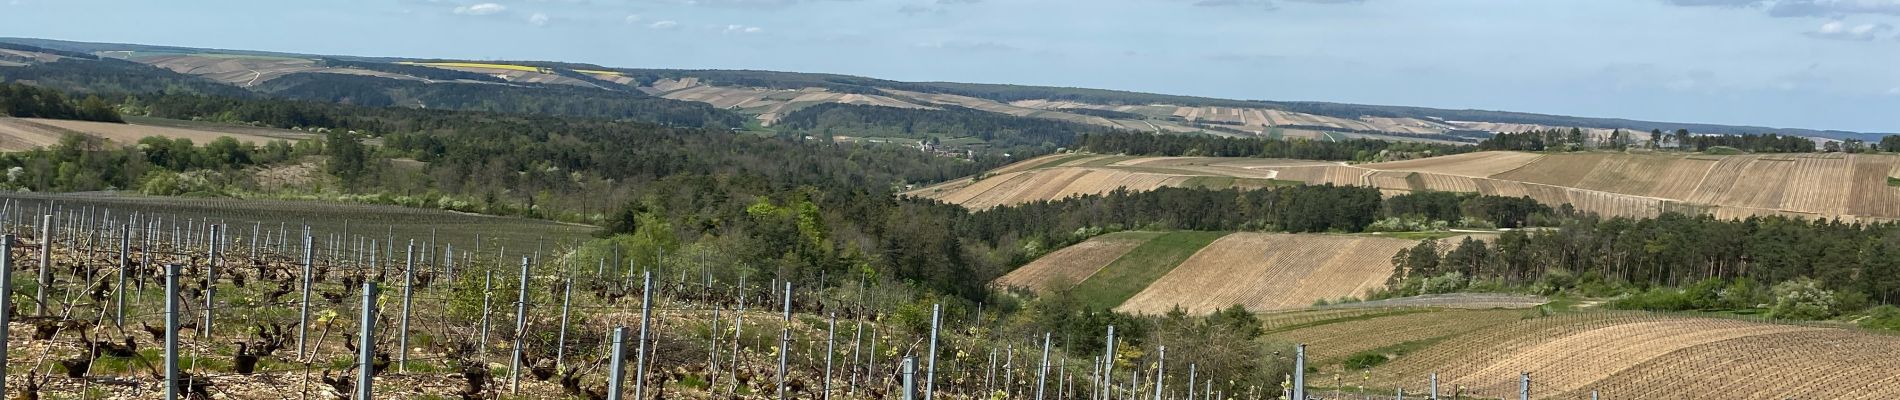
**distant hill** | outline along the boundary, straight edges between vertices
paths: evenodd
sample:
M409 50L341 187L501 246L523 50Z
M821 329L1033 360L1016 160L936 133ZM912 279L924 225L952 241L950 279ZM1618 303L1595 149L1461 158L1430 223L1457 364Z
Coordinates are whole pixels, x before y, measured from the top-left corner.
M1606 216L1652 217L1664 212L1707 213L1724 219L1757 215L1783 215L1870 221L1900 220L1900 188L1887 183L1891 176L1900 176L1900 155L1823 153L1723 155L1667 153L1647 154L1596 152L1548 154L1513 152L1479 152L1415 160L1351 165L1312 161L1253 158L1151 157L1057 154L1024 161L984 174L982 179L962 179L911 191L908 195L932 198L976 209L1107 192L1118 189L1140 191L1166 187L1246 188L1273 185L1278 182L1367 186L1393 192L1443 191L1516 197L1528 196L1551 206L1567 205Z
M30 38L0 38L0 75L13 79L6 69L80 61L127 60L216 83L294 98L417 107L442 106L426 102L427 98L466 98L455 93L493 93L496 85L526 90L503 90L519 102L574 95L573 88L605 93L580 95L601 102L614 97L693 102L740 115L751 121L698 116L691 118L641 116L635 110L670 108L650 105L616 107L622 111L587 110L572 106L558 107L564 114L667 121L714 121L723 128L749 124L769 126L792 113L819 103L930 110L967 108L1017 117L1049 119L1136 131L1335 140L1354 138L1471 143L1492 133L1576 128L1604 138L1619 129L1645 140L1649 131L1686 129L1699 134L1775 133L1826 140L1877 140L1882 134L1843 131L1647 121L1495 111L1291 101L1239 100L1098 89L953 82L907 82L834 74L743 70L641 69L546 61L484 61L348 56L131 44L78 42ZM78 79L66 79L63 89L84 91L92 88L72 84ZM487 90L444 89L439 86L490 86ZM138 91L154 88L120 84L115 89ZM194 86L202 81L175 80L170 86ZM481 109L524 112L523 107L490 107ZM337 93L329 87L352 88L353 93ZM476 103L461 99L455 107ZM218 92L196 86L195 92Z

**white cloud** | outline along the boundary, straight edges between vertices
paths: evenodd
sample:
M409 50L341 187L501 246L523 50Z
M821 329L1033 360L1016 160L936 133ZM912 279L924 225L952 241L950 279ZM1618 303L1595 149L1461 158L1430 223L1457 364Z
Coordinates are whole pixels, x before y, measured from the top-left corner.
M1900 96L1900 87L1896 87L1889 89L1886 93L1887 95L1894 96Z
M638 14L630 14L624 17L624 22L628 24L632 24L637 23L643 20L642 16Z
M731 24L724 27L724 33L741 33L748 34L761 32L763 29L755 26L748 26L735 24Z
M529 23L538 26L545 26L549 21L550 17L546 14L537 12L531 15L528 19Z
M654 29L672 29L677 27L678 23L674 21L670 20L661 20L653 23L649 25L649 28Z
M507 10L506 6L494 3L481 3L465 6L459 6L454 9L452 13L463 15L487 15L499 13Z
M1835 16L1861 14L1873 14L1900 15L1900 0L1780 0L1775 2L1769 10L1771 15L1791 17L1808 16Z
M1817 30L1805 33L1811 37L1825 39L1863 41L1868 41L1883 37L1895 29L1892 25L1884 23L1867 23L1855 25L1836 20L1827 22L1821 25Z

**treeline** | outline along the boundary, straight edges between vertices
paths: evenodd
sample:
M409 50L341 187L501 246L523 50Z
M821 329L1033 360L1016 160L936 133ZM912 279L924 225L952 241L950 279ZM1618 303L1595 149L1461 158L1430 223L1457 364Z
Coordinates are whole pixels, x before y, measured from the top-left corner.
M1162 135L1128 132L1106 132L1083 135L1076 145L1078 149L1095 153L1166 156L1247 157L1347 161L1368 161L1411 158L1464 153L1471 151L1473 147L1431 143L1398 142L1366 139L1352 139L1335 142L1295 139L1236 138L1199 135Z
M1457 291L1475 287L1493 289L1529 287L1545 294L1572 290L1595 297L1657 289L1673 295L1678 289L1714 280L1716 286L1741 285L1733 295L1742 300L1722 303L1666 300L1662 305L1639 303L1628 306L1653 309L1750 308L1763 305L1773 287L1793 281L1795 286L1812 286L1826 312L1818 318L1859 310L1872 302L1891 304L1900 300L1900 224L1884 223L1867 225L1772 216L1730 220L1668 213L1654 219L1600 218L1590 215L1574 215L1554 230L1505 232L1491 243L1471 239L1444 249L1429 241L1395 255L1394 295Z
M1636 140L1631 132L1615 131L1606 138L1599 138L1588 135L1580 129L1567 129L1537 130L1513 133L1499 133L1479 143L1478 147L1483 150L1539 151L1575 151L1591 149L1609 149L1620 150L1635 146L1657 149L1670 148L1700 152L1722 147L1756 153L1809 153L1821 151L1812 140L1804 137L1773 134L1712 135L1695 135L1686 130L1678 130L1672 133L1652 129L1646 141ZM1861 143L1858 139L1851 143Z
M746 117L702 103L671 100L641 94L561 85L508 85L465 83L432 83L357 75L310 73L294 74L265 82L252 91L125 60L102 58L95 60L68 59L19 67L0 68L0 82L30 81L39 86L71 93L98 94L109 102L164 106L158 99L170 96L202 96L232 100L252 100L267 97L377 107L402 107L629 120L669 125L726 129L743 127ZM456 71L389 64L328 60L333 63L381 70L418 72L403 67L422 68L436 78L461 77Z
M1758 153L1812 153L1818 151L1816 144L1810 139L1803 137L1768 134L1757 135L1751 134L1742 135L1699 135L1689 136L1683 140L1683 147L1697 151L1705 151L1718 146L1738 149L1744 151Z
M10 117L62 119L108 122L123 122L122 117L114 107L95 96L89 96L78 102L71 101L63 94L55 90L14 83L0 83L0 110Z
M1393 196L1385 201L1385 217L1404 223L1433 223L1437 222L1456 223L1461 227L1482 228L1518 228L1540 224L1549 220L1555 210L1528 197L1511 197L1452 192L1416 192ZM1398 225L1393 231L1412 231L1435 230L1432 225Z
M216 193L221 188L235 184L227 173L252 166L280 163L321 152L316 143L275 141L259 146L224 137L199 145L188 139L169 139L161 137L146 137L133 144L116 145L99 138L78 134L64 135L54 146L25 151L0 154L0 169L13 171L0 186L5 189L53 192L125 190L154 195L174 195L192 193Z
M976 137L988 142L992 148L1016 154L1038 154L1073 145L1077 136L1113 132L1110 128L1064 121L1034 118L1024 118L947 105L940 110L914 109L877 106L838 104L819 104L796 111L780 118L774 127L825 137L837 136L925 138L938 137Z

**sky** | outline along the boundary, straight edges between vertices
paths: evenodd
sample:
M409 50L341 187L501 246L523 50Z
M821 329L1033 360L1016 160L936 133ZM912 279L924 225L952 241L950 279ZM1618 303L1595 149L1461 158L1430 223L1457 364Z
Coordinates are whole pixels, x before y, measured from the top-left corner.
M585 62L613 67L744 69L836 73L908 81L946 81L1086 87L1240 99L1314 101L1516 111L1666 121L1900 133L1900 0L267 0L0 0L1 36L345 55Z

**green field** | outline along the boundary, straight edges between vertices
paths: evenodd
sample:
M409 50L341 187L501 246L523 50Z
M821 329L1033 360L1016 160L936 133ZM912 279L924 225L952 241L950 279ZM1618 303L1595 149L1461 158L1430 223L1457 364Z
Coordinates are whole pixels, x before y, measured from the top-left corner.
M486 253L499 245L514 249L529 249L538 245L553 248L586 241L597 227L520 218L499 217L404 207L287 200L249 200L225 198L153 197L124 194L100 193L68 194L0 193L0 199L16 205L27 214L32 214L49 202L65 210L90 211L102 216L109 209L114 220L119 221L132 212L155 216L171 221L211 219L231 226L233 239L244 240L259 223L275 235L280 226L293 232L306 222L318 234L341 233L347 228L351 235L427 239L433 236L439 244L453 244L460 248L473 246L478 235ZM7 221L27 222L10 216Z
M1900 187L1900 178L1892 177L1887 177L1887 183L1891 186Z
M1213 241L1227 234L1223 232L1182 231L1163 234L1137 247L1077 285L1074 292L1086 303L1093 307L1114 308L1141 291L1195 253Z

